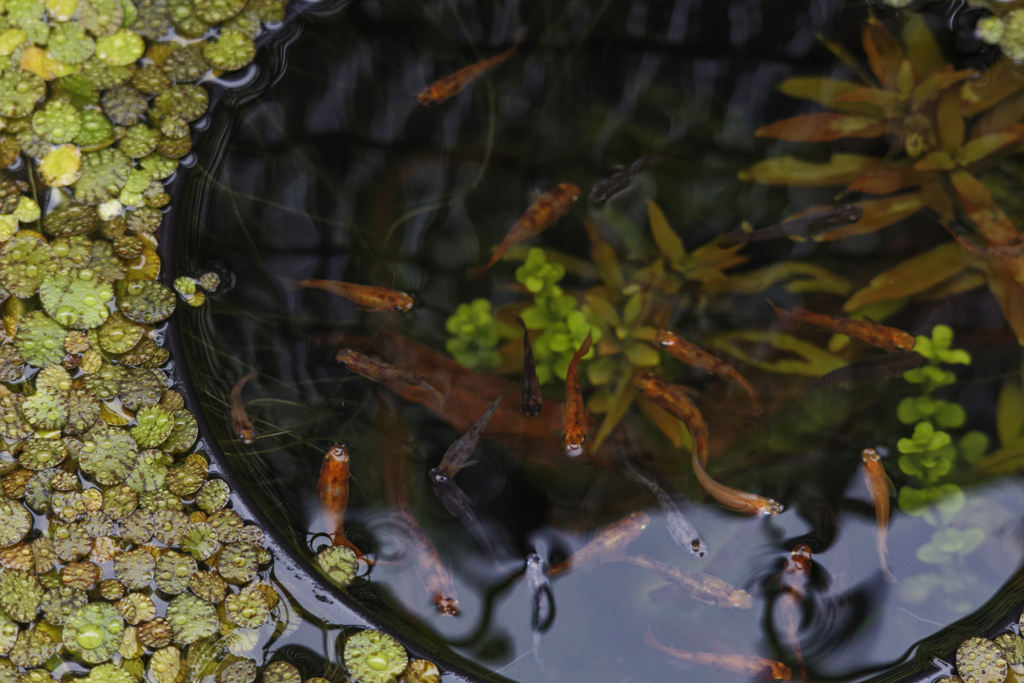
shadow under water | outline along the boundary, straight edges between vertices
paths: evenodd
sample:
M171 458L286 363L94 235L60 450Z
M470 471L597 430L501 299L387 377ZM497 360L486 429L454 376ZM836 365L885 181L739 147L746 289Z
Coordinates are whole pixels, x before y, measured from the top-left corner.
M644 644L648 628L663 645L687 651L757 656L787 663L796 678L802 658L810 680L897 680L1002 621L1022 598L1022 482L975 468L969 434L997 434L996 400L1011 382L1020 390L1019 350L987 292L978 289L881 313L887 324L926 336L941 322L956 330L955 346L974 355L936 395L966 410L953 431L962 455L956 469L934 476L901 459L896 444L919 437L898 412L921 388L876 368L866 381L810 384L813 377L872 355L870 351L776 319L764 296L787 309L838 310L836 298L922 246L949 236L922 214L881 232L836 242L762 241L745 246L738 279L781 261L815 260L846 285L807 291L775 279L752 291L696 289L691 278L650 319L718 351L750 379L767 410L755 416L743 390L663 356L644 365L646 338L625 324L609 327L600 354L621 341L623 362L601 381L596 362L583 373L595 446L574 460L561 447L561 379L545 384L544 412L526 419L508 396L456 481L468 497L497 556L497 564L433 493L426 475L519 371L522 332L510 318L532 296L515 271L529 254L519 247L481 279L467 279L537 194L569 180L584 190L578 204L538 241L567 271L560 287L597 312L596 294L614 290L596 244L604 244L627 271L662 279L665 268L640 267L665 241L649 234L662 210L690 252L747 221L760 227L832 198L830 189L754 185L736 180L739 172L777 150L754 139L757 127L795 112L774 86L789 75L851 74L814 36L856 46L868 12L852 3L668 2L322 2L306 6L297 28L258 57L258 82L217 98L186 183L175 234L176 273L220 272L227 283L200 308L180 311L182 343L196 392L233 471L282 541L307 558L332 541L315 491L325 451L343 442L352 459L345 533L373 561L347 593L370 617L418 645L518 681L640 681L677 675L673 662L705 681L738 680L736 672L684 664ZM638 562L603 562L551 577L554 614L538 642L531 626L532 597L520 573L531 550L553 567L584 545L601 527L644 509L650 526L623 552L690 572L704 572L750 594L739 610L707 604ZM707 499L692 474L685 430L643 402L598 439L601 424L631 386L632 366L651 367L695 389L712 438L708 470L718 481L780 500L787 509L775 518L746 518ZM500 365L472 372L441 352L453 333L445 324L459 305L486 297L498 325ZM455 619L438 614L414 572L415 552L396 506L406 502L454 577L461 612ZM888 534L888 563L899 583L885 583L876 546L876 512L861 470L861 450L877 447L898 490ZM617 464L625 456L648 465L707 543L707 557L695 558L672 542L661 505ZM446 406L433 405L422 391L395 383L374 384L334 362L338 348L352 348L426 376L445 396ZM290 284L310 278L369 284L410 292L417 302L410 313L362 311L342 297ZM437 77L516 45L518 54L439 107L421 107L415 96ZM780 612L788 590L780 574L799 545L809 546L813 561L797 616L798 655ZM593 184L658 150L674 153L641 170L602 208L585 199ZM240 397L257 430L254 444L241 444L231 430L231 387L255 367ZM773 347L777 336L729 337L730 332L770 329L814 340L817 356L803 346ZM777 362L806 362L813 372L781 373ZM624 298L648 291L640 284L618 282ZM309 675L321 675L317 658L335 655L326 648L310 657ZM914 506L909 497L939 488L946 492ZM988 58L976 53L957 56L966 65Z

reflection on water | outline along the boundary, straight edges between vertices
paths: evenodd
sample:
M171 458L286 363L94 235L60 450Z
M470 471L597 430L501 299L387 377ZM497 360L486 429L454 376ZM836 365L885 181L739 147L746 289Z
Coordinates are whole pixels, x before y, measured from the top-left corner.
M772 91L779 79L798 74L853 76L814 37L815 31L856 50L867 12L841 3L787 3L607 2L586 3L360 2L311 8L300 38L283 47L283 73L253 99L223 101L186 193L202 200L179 244L180 271L224 268L234 283L182 319L190 362L208 417L250 492L286 541L307 555L331 542L315 489L325 451L344 442L352 458L345 534L374 561L348 592L375 616L425 647L443 648L514 680L641 680L683 674L711 681L737 680L738 673L686 663L644 645L648 629L666 648L779 660L800 674L797 644L811 680L861 680L911 656L917 643L983 606L1020 565L1022 488L1011 478L1021 390L1018 348L988 290L963 286L959 294L873 312L895 327L926 336L940 322L954 328L953 347L971 351L971 364L936 350L915 383L899 376L915 362L892 369L867 347L779 320L765 301L840 314L844 297L886 268L949 237L926 212L875 233L835 242L762 241L729 251L706 245L746 221L759 228L834 197L834 188L774 186L737 181L741 169L793 150L792 143L765 144L752 135L758 127L796 113L792 100ZM582 383L591 408L591 448L579 460L566 458L559 439L563 379L571 349L552 337L534 339L545 396L540 416L524 417L514 396L503 402L456 483L469 499L498 563L433 493L426 475L518 372L522 336L507 306L539 305L515 270L527 258L527 270L557 259L566 273L545 282L594 315L562 334L578 344L591 328L602 331L599 352L614 363L588 362ZM750 518L725 510L703 494L694 477L684 431L642 401L612 430L599 428L651 352L660 373L693 389L711 435L709 473L720 482L778 500L787 510L774 518ZM553 567L584 546L600 528L642 509L651 524L621 552L647 561L595 562L552 577L553 617L534 659L533 599L521 573L531 550ZM640 324L597 322L601 296L628 312L628 297L650 295L661 307L633 314L710 348L749 378L766 411L755 416L744 389L659 355ZM574 208L530 245L549 249L543 258L515 248L482 279L467 279L536 196L564 181L584 189ZM488 298L500 341L477 374L443 353L452 333L444 324L459 305ZM455 579L460 615L438 615L415 572L415 552L396 508L406 502ZM888 532L888 563L899 583L884 582L876 546L876 512L861 469L861 450L877 447L898 491ZM661 504L615 462L625 455L649 466L708 545L699 559L672 541ZM409 291L418 303L410 313L364 312L342 297L289 284L312 277ZM425 376L446 398L443 409L414 385L369 382L333 361L338 348L354 349ZM519 36L519 52L449 101L427 110L415 96L438 77L509 48ZM738 609L717 607L651 569L654 565L715 576L753 598ZM229 393L238 378L259 367L241 396L258 434L252 446L240 445L229 428ZM592 185L658 150L677 153L641 168L602 208L586 200ZM779 575L798 545L810 547L811 565L796 613L786 603L796 590ZM961 36L954 45L939 14L928 16L950 58L981 68L987 56ZM813 287L763 275L766 267L785 261ZM683 240L675 263L654 228L660 219ZM860 360L855 377L834 376L808 391L811 378ZM683 259L714 255L722 285ZM613 254L625 280L616 287L600 254ZM1009 605L998 603L968 636L990 627ZM834 150L885 154L861 139ZM950 653L947 644L922 649L922 659ZM879 12L894 27L906 17Z

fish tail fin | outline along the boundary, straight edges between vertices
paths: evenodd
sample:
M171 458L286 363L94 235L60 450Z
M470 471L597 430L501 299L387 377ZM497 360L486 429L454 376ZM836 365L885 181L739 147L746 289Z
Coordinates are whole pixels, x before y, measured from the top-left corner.
M592 344L592 331L588 331L588 335L587 336L579 348L573 354L576 359L579 359L586 355L590 351Z
M886 583L894 584L899 583L897 579L887 567L883 563L882 570L883 578Z
M762 414L764 410L763 406L760 400L755 391L751 388L748 392L752 403L752 410L753 414L758 415Z
M512 315L519 325L523 328L524 332L528 333L528 329L525 322L519 313L513 313Z
M467 278L470 280L475 280L481 278L488 272L491 267L501 259L505 252L506 251L500 248L493 253L491 257L484 265L473 268L467 269Z
M793 317L791 312L781 308L775 304L771 300L766 298L766 300L771 306L778 317L784 319L790 319Z
M649 627L643 639L644 643L650 648L655 650L664 651L666 647L660 643L655 637L649 625Z
M537 664L541 671L546 670L539 656L539 648L541 636L541 632L539 630L535 630L533 634L533 652L535 660Z
M306 285L307 280L296 280L279 275L277 277L288 291L297 291L303 289Z

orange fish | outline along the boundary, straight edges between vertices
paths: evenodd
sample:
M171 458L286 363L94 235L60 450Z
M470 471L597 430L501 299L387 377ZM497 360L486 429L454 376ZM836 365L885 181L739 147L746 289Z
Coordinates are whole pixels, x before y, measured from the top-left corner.
M443 410L446 404L442 395L427 379L416 373L396 367L382 361L378 361L363 354L350 349L340 349L336 354L336 361L345 366L351 371L375 382L388 381L398 381L411 385L421 387L434 395L438 405Z
M417 554L417 573L424 588L431 597L432 603L442 615L456 616L459 612L457 595L451 573L445 569L433 544L404 503L400 503L400 511L408 526L409 533Z
M728 487L715 481L706 473L705 468L709 455L708 451L709 437L706 422L698 409L686 395L683 388L672 384L651 372L637 373L634 379L634 385L649 399L685 423L690 433L693 444L692 451L692 462L695 474L702 487L721 504L727 508L755 515L774 516L782 512L783 506L774 500Z
M316 492L328 532L332 539L332 545L343 545L351 548L360 556L361 552L346 538L343 527L343 521L349 498L349 455L344 445L335 445L325 454L319 475Z
M476 279L483 276L493 265L499 261L512 246L541 232L569 211L580 195L580 189L574 183L561 183L556 187L541 194L511 228L488 262L483 266L470 270L469 275L470 279Z
M593 538L566 560L551 568L548 575L553 576L563 573L571 568L578 568L599 561L609 561L617 559L615 554L638 537L650 523L650 518L648 514L642 511L632 513L628 516L601 528Z
M237 381L230 394L231 416L231 422L233 431L241 442L248 445L254 443L256 436L256 431L252 421L245 409L241 399L241 393L245 384L257 375L257 370L253 369L252 371Z
M913 349L916 342L915 337L909 333L868 320L855 320L848 318L815 313L797 307L790 311L783 310L770 301L768 301L780 318L796 320L803 323L825 329L837 334L842 334L880 348L890 351L898 350L909 351Z
M754 656L746 656L731 654L701 653L695 653L666 646L657 641L650 628L644 638L645 644L650 648L686 662L717 668L751 678L773 681L787 681L791 679L791 670L785 665L779 662Z
M642 372L634 376L634 386L647 398L672 415L686 424L692 438L694 452L698 454L702 463L706 464L708 459L709 437L707 427L703 417L698 409L686 395L688 388L670 383L654 373Z
M381 287L357 284L330 280L309 279L299 281L289 280L293 286L299 286L307 288L320 289L350 300L363 310L371 312L390 310L402 313L407 312L413 308L415 303L411 295Z
M763 413L763 408L755 391L747 379L733 367L676 334L666 330L656 332L656 341L671 355L682 363L705 370L738 384L747 392L753 404L755 414Z
M799 544L792 551L781 576L781 593L776 604L782 630L791 648L802 671L805 672L804 662L798 636L801 619L801 608L810 576L812 551L806 544Z
M421 105L430 107L442 103L455 96L476 79L488 71L504 62L514 54L517 47L513 47L495 56L465 67L436 81L417 95L417 99Z
M752 597L749 593L711 575L704 573L689 572L676 567L642 557L618 555L617 559L654 572L666 580L673 583L694 599L705 604L732 609L749 609L753 603Z
M571 457L579 456L582 452L588 436L587 412L582 397L578 374L578 360L589 352L593 337L589 331L587 336L580 348L574 351L568 369L566 383L566 398L563 408L563 432L562 437L566 454Z
M875 449L867 448L862 451L863 471L869 492L875 508L877 531L877 548L881 568L884 579L888 582L895 583L896 579L887 566L886 557L888 553L887 548L887 529L889 520L890 504L890 491L893 487L892 483L886 473L880 457Z

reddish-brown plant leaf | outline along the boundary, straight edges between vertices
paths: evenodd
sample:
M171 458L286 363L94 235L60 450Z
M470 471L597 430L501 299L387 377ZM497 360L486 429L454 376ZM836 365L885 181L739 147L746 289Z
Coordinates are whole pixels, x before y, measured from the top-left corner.
M971 129L971 139L1012 130L1015 125L1024 118L1024 92L1020 92L1007 98L984 113Z
M920 190L923 204L937 212L942 220L953 220L956 212L955 204L949 193L945 183L937 179L922 183ZM931 174L934 179L936 174Z
M865 86L836 96L835 101L837 105L870 104L883 111L887 117L892 118L898 117L903 108L900 96L897 92L875 87L869 87Z
M928 154L915 163L913 169L919 171L949 171L955 168L956 164L947 152L943 151L933 151Z
M933 177L934 174L915 170L908 166L887 165L874 170L856 179L846 188L846 192L861 192L878 195L887 195L902 190L917 186Z
M940 92L951 86L964 80L978 75L978 71L970 70L954 71L950 70L931 73L914 90L911 97L917 111L922 105L936 97Z
M966 166L981 160L997 151L1018 140L1018 135L1014 132L1003 132L977 137L964 144L956 153L956 163Z
M877 79L887 89L896 90L899 70L902 62L905 57L903 50L898 41L872 13L863 29L862 41L864 49L867 55L870 68Z
M988 274L988 285L999 304L1005 318L1019 343L1024 347L1024 286L1017 282L998 264L993 264L990 268Z
M887 128L885 121L861 116L824 112L801 115L775 122L760 128L755 132L755 136L781 139L791 141L814 142L834 141L846 137L871 138L885 135Z
M776 86L777 90L791 97L813 101L827 108L847 113L878 117L882 113L878 107L859 101L844 102L839 100L847 93L863 89L862 85L855 82L822 77L793 77L784 80Z
M960 95L954 90L947 90L940 99L936 112L936 130L941 148L952 155L963 144L965 126L961 110Z
M964 116L972 117L988 109L1018 91L1024 87L1024 67L1015 64L1005 57L980 75L978 79L966 82L961 89Z

